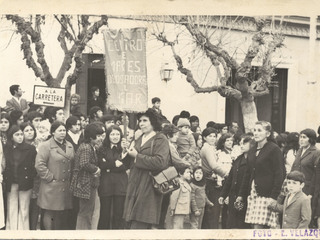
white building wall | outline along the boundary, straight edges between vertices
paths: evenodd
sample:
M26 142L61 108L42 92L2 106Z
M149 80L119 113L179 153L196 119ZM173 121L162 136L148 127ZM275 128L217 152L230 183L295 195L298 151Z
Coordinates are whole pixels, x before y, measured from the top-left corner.
M149 88L149 105L151 105L151 98L156 96L161 97L163 113L171 120L175 114L179 114L181 110L186 110L195 115L199 116L202 128L204 128L206 123L211 120L218 122L224 122L225 118L225 99L221 97L218 93L196 94L190 84L186 82L185 77L177 71L170 49L151 37L150 34L152 30L151 25L146 22L141 22L133 20L115 19L110 18L109 21L109 28L116 28L148 27L147 36L147 69ZM287 116L286 123L286 130L291 131L299 131L304 128L309 127L316 129L318 127L320 117L316 107L319 100L319 83L311 85L307 83L309 78L315 78L320 81L318 78L320 72L317 67L313 73L307 72L310 65L307 60L309 58L308 43L308 39L293 37L286 37L285 42L285 47L281 49L276 60L281 59L281 62L277 61L278 67L288 68ZM11 23L2 18L1 23L1 28L6 31L0 31L0 52L1 88L0 105L4 106L7 99L11 98L9 91L9 86L16 83L21 85L25 92L24 96L27 100L32 101L33 89L33 85L45 85L38 79L36 79L32 70L27 68L20 48L21 43L19 35L14 34L10 43L9 43L12 32ZM45 44L45 53L47 61L53 76L57 74L63 58L63 53L56 38L60 27L53 18L47 16L45 28L43 26L43 40ZM249 36L239 32L232 32L229 36L233 39L227 47L231 52L238 47L246 48L249 44L244 41ZM94 36L85 53L104 53L103 37L102 34ZM160 80L160 72L161 64L168 61L175 69L172 80L167 83ZM195 72L195 76L201 79L203 72L200 68L199 73ZM214 81L215 77L212 70L208 81ZM181 49L181 54L185 51L191 50L191 46ZM243 54L239 53L234 56L238 59L243 58ZM172 26L166 25L167 30L173 32ZM319 51L319 44L317 41L317 51ZM188 66L187 61L184 65Z

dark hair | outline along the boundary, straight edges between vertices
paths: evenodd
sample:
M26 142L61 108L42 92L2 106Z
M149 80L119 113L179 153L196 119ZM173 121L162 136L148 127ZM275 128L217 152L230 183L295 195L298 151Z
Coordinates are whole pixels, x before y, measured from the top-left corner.
M1 113L0 114L0 120L3 119L7 119L9 122L9 128L8 131L10 129L11 125L11 119L9 114L4 112L3 112Z
M189 120L191 124L191 122L194 122L199 121L199 118L197 116L193 115L192 115Z
M61 126L65 127L66 128L65 124L59 121L55 121L51 124L50 133L52 136L54 132Z
M204 138L213 133L217 136L217 131L216 129L211 127L209 127L205 128L202 132L202 136L204 141Z
M30 111L32 112L28 112L26 116L26 120L27 120L31 122L36 118L41 118L42 120L42 114L37 111Z
M120 140L117 144L117 148L118 152L122 152L121 143L123 136L123 134L121 128L117 125L113 125L109 127L106 131L106 137L103 142L103 147L109 149L111 145L110 138L110 133L114 130L121 132L120 133Z
M213 121L209 121L206 125L207 128L212 127L210 128L215 128L216 130L216 123Z
M253 143L254 142L253 138L253 134L249 133L245 133L247 134L242 134L240 137L241 140L243 140L243 143L249 143L247 142Z
M172 125L173 123L176 127L178 122L178 121L180 117L180 115L175 115L172 120Z
M286 144L284 151L285 154L290 150L292 149L296 151L298 150L300 146L299 145L299 133L297 132L292 132L287 135Z
M225 133L227 134L222 134L217 143L217 150L222 150L224 149L224 145L225 143L228 138L233 138L232 134L230 133Z
M240 133L239 131L233 135L234 141L234 145L238 145L240 143L241 137L243 134L244 133ZM250 134L251 137L253 137L253 134L251 133L247 133L248 136Z
M23 115L23 112L19 110L14 110L10 113L10 117L13 124L17 124L17 120Z
M110 114L106 114L102 116L101 121L101 122L105 124L105 122L113 120L114 122L115 120L115 116Z
M62 110L63 110L63 108L53 107L47 107L44 112L44 119L48 119L50 123L53 123L56 119L56 115L57 111Z
M13 97L15 95L15 91L19 91L18 90L20 86L21 85L11 85L9 89L10 92Z
M304 183L305 181L305 176L302 172L298 171L294 171L290 172L287 176L288 181L289 180L298 181L301 183Z
M183 175L185 173L186 169L190 169L191 170L190 166L184 165L179 167L178 166L177 170L179 174L179 175Z
M187 111L183 110L182 112L181 110L180 117L181 118L185 118L189 119L190 117L190 113Z
M7 139L7 146L12 147L13 145L13 140L12 140L14 133L18 132L20 130L22 131L20 126L16 125L14 125L8 130Z
M157 116L152 109L148 109L146 112L138 114L138 119L140 120L141 117L144 116L148 117L150 122L152 126L154 131L161 131L161 124Z
M95 115L98 111L102 111L102 109L101 108L97 106L92 106L94 107L90 108L89 113L90 118L92 119L96 116Z
M301 134L299 135L304 134L309 138L309 142L313 147L316 143L316 138L317 140L316 132L312 129L311 129L308 128L303 130L299 133Z
M24 130L27 126L30 126L34 131L34 136L32 140L34 140L36 138L37 134L35 127L33 126L34 125L28 122L25 122L21 124L20 127L20 128L23 132Z
M73 116L69 117L66 121L66 129L68 130L72 128L72 126L77 124L77 121L80 121L80 118L76 116Z
M104 133L104 131L103 129L100 125L93 123L87 125L84 131L84 136L85 142L89 143L91 140L92 139L96 139L97 135L100 135Z
M275 139L277 144L279 147L279 148L287 146L286 145L287 135L284 133L280 133L282 134L278 134L278 135Z
M166 136L170 138L172 138L174 134L175 133L179 131L178 127L172 124L168 124L164 126L162 130L162 133Z
M152 98L152 104L155 104L157 102L161 102L160 98L156 97Z
M93 94L96 90L98 90L100 89L96 86L93 86L91 89L92 96Z

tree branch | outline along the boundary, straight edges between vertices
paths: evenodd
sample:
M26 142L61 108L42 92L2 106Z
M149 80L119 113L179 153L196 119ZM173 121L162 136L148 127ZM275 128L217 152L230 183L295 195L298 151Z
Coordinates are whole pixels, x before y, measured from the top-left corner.
M30 54L31 49L30 44L22 44L22 48L27 47L26 52L29 52L27 58L25 55L26 62L29 68L30 66L34 71L36 76L39 76L42 81L46 82L47 85L51 86L52 82L53 79L48 66L45 60L43 51L45 46L42 41L40 33L39 33L32 28L31 22L27 22L21 17L17 15L6 15L7 20L11 20L17 27L18 32L21 34L22 38L21 38L24 43L26 43L26 34L30 36L31 37L31 41L35 44L35 48L37 55L37 61L40 65L42 69L42 72L40 73L39 69L36 65L34 59L32 58L32 54Z
M56 79L60 85L66 73L71 67L73 56L76 64L75 68L72 74L69 75L67 79L67 84L75 84L77 79L82 71L83 62L82 61L81 57L82 53L86 46L89 41L93 38L93 34L95 34L99 33L99 29L104 25L108 25L108 17L104 15L102 15L100 20L96 22L88 29L88 25L85 24L90 22L89 21L89 16L88 18L84 17L85 21L86 22L82 23L83 28L81 34L78 35L82 37L82 38L74 42L74 43L71 49L66 53L62 64L59 72Z

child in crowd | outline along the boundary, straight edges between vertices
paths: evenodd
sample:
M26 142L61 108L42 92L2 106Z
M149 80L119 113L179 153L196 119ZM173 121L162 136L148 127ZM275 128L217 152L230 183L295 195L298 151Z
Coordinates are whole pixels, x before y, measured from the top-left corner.
M192 134L189 133L190 125L190 124L189 120L184 118L180 118L177 125L178 125L179 131L177 142L177 149L181 157L182 158L186 158L187 161L196 149L196 145L195 140Z
M304 174L298 171L293 171L287 175L287 187L289 192L286 197L283 205L277 204L268 206L273 210L283 213L282 228L285 229L307 229L311 220L311 205L310 198L306 194L302 192L302 190L305 184L305 178Z
M172 194L170 198L170 214L173 218L173 229L183 229L184 222L184 218L188 215L190 214L191 191L191 188L188 182L191 180L191 170L189 167L185 166L185 167L179 169L179 176L180 188L172 192Z
M202 221L204 213L204 208L206 204L207 204L211 206L215 205L207 198L205 191L205 180L203 170L201 166L198 166L193 169L193 176L192 181L190 185L192 190L191 191L191 207L192 211L190 215L190 219L191 229L201 229Z
M192 133L193 138L194 137L196 145L195 151L193 152L188 160L188 161L191 165L192 169L196 168L195 167L200 165L201 167L201 160L200 151L202 147L203 143L202 137L201 134L197 133Z
M70 98L70 113L72 116L79 115L81 113L80 104L80 95L76 94L72 94Z

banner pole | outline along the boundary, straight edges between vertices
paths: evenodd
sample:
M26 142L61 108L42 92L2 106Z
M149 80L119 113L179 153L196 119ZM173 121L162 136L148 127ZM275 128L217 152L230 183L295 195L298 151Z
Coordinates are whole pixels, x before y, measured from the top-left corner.
M123 120L124 130L124 136L126 140L127 138L127 120L126 116L127 116L126 112L124 110L123 116L124 122Z

